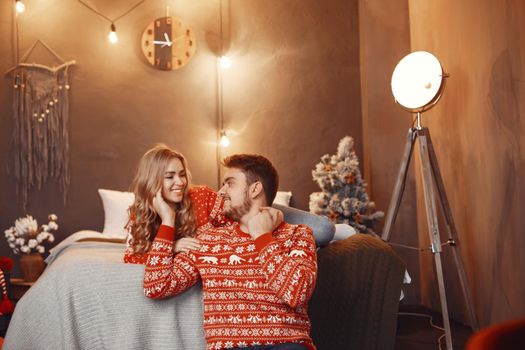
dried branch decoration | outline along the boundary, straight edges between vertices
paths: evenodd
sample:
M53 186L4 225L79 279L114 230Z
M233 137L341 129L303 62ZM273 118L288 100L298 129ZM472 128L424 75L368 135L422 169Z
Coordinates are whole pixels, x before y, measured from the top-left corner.
M27 204L29 191L35 186L39 189L51 177L56 178L65 203L70 182L69 149L69 102L68 95L69 85L67 71L67 65L57 70L45 68L39 65L19 65L14 72L13 112L14 122L13 138L14 154L14 173L17 185L17 195L25 208Z

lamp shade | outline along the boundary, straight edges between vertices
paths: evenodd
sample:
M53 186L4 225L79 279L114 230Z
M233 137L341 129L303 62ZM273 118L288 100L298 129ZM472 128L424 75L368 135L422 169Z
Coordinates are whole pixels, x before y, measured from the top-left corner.
M413 112L421 112L430 108L439 100L444 86L444 79L447 75L443 71L442 67L438 59L431 53L424 51L419 51L408 54L396 66L392 75L391 84L392 91L396 102L406 109Z

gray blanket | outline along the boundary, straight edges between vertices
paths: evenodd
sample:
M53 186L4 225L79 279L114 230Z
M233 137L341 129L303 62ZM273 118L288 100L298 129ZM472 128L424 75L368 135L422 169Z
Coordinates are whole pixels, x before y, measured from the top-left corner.
M150 300L143 295L142 285L144 265L123 264L122 260L124 248L123 244L92 242L74 243L58 253L42 275L17 304L5 340L3 349L68 349L181 349L196 350L205 348L203 325L203 307L201 286L195 286L183 294L166 300Z

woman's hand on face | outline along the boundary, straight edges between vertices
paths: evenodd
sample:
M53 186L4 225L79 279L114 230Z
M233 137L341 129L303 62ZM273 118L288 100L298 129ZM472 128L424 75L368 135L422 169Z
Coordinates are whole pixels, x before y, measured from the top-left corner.
M176 241L174 249L175 253L183 252L187 252L191 250L199 250L201 246L200 242L198 239L189 237L183 237Z
M152 204L153 208L159 216L161 218L162 224L167 226L174 227L176 214L174 209L165 201L161 194L161 190L159 190L153 199Z

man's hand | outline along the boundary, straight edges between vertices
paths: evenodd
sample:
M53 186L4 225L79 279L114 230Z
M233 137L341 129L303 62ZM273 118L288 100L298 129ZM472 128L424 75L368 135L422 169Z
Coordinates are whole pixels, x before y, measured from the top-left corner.
M263 234L268 232L272 232L282 223L283 219L283 213L279 210L272 207L261 207L259 213L250 219L248 223L248 229L250 235L254 240Z
M170 227L174 227L176 214L174 209L165 201L161 193L160 189L156 194L152 201L153 208L159 216L161 218L162 224Z
M200 242L198 239L189 237L183 237L176 241L174 249L175 254L176 253L183 252L187 252L191 250L199 250L201 246Z

